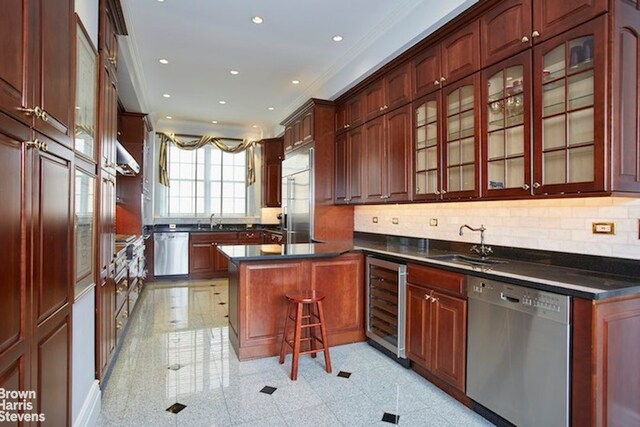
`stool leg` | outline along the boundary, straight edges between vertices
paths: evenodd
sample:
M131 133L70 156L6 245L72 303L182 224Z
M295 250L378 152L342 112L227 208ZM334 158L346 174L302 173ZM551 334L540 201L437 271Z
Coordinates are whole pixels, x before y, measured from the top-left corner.
M318 300L317 305L318 313L320 320L320 325L323 345L324 351L324 355L327 373L332 373L331 361L327 336L326 331L326 326L322 306L322 302Z
M309 350L315 350L316 348L314 336L315 336L314 332L314 328L307 328L307 335L309 339ZM313 315L313 304L305 304L308 317L308 322L310 323L314 322ZM316 353L312 351L311 356L312 358L316 358Z
M279 364L283 364L285 360L286 349L287 341L288 330L290 321L291 309L292 304L289 300L287 310L284 326L281 348L280 353Z
M302 320L303 304L299 303L296 303L296 315L295 320L294 341L291 376L291 380L297 380L298 365L301 341L301 326Z

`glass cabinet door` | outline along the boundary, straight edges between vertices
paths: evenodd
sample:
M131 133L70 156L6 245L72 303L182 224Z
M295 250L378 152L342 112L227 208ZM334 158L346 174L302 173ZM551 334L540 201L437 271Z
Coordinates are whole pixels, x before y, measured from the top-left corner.
M414 103L415 125L415 178L414 199L430 199L439 198L441 188L440 177L440 164L439 133L440 120L439 116L440 102L440 97L438 91Z
M476 122L477 98L476 90L479 88L478 75L474 75L448 87L443 91L445 120L444 131L444 180L443 197L449 198L466 197L478 197L477 173L477 163L479 151L478 146L478 127Z
M604 137L603 110L604 106L603 79L605 48L603 41L604 21L600 19L586 24L558 38L549 40L537 48L535 56L537 97L536 106L536 166L534 188L537 193L577 192L602 189L603 181L603 155Z
M530 150L530 54L526 52L485 70L483 81L484 116L487 123L483 137L483 162L486 166L483 172L483 195L496 196L530 194L531 165Z

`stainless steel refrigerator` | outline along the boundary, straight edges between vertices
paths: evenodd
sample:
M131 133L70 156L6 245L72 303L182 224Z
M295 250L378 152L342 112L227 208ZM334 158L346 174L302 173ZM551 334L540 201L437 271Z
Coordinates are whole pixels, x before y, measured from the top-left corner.
M314 189L313 175L314 148L308 148L297 152L282 161L282 191L283 231L286 232L287 243L307 243L313 241Z

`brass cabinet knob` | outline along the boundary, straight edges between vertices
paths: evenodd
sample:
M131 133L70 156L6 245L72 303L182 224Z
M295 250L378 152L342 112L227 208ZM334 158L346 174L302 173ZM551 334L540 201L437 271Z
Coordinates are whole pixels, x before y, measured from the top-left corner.
M529 38L527 36L523 36L521 40L523 42L521 43L525 43L529 42Z
M434 82L434 85L440 85L440 80L436 79Z
M532 32L532 36L530 37L535 38L540 36L540 33L536 30L535 30Z
M434 194L439 195L442 193L438 190L436 190L435 189Z
M533 188L536 189L542 186L541 185L541 184L537 182L534 182L533 184Z
M446 81L446 79L443 75L441 78L440 76L440 81L442 82Z
M529 185L525 183L526 184L523 184L522 188L525 190L529 190L530 188L530 186Z

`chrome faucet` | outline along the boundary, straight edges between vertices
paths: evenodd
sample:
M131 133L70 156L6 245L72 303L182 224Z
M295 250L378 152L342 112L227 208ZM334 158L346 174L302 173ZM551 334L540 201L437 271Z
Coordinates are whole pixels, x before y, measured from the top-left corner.
M214 226L215 224L216 226L215 215L213 212L210 216L210 230L213 230Z
M480 246L476 245L472 246L471 251L476 253L482 257L486 257L493 252L491 246L485 246L484 241L484 232L487 229L482 225L478 228L473 228L466 224L465 224L460 227L459 231L459 235L463 237L463 231L465 227L472 231L479 231L481 240L480 242Z

